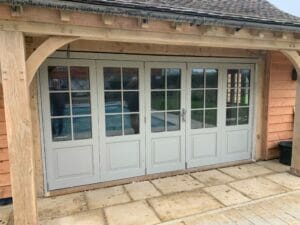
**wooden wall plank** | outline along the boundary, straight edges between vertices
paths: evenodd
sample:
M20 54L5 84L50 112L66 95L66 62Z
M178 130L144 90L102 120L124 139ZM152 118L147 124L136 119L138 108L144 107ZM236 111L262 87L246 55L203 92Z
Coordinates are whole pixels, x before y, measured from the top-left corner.
M9 174L10 172L10 168L9 161L7 160L3 161L0 161L0 174Z
M12 193L11 192L11 187L9 184L8 186L4 186L0 188L0 199L3 198L7 198L11 197Z
M6 186L10 186L11 185L10 174L8 173L4 174L0 174L0 187Z
M0 161L9 160L8 149L9 148L4 148L0 149Z

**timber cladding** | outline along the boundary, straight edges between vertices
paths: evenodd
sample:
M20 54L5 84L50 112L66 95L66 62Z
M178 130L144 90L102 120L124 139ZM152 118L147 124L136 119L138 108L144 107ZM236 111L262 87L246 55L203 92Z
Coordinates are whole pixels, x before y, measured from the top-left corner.
M5 119L4 109L3 94L2 86L0 83L0 199L3 198L11 197L11 192L9 168L8 147L6 132Z
M292 81L291 77L293 66L289 60L285 56L280 53L272 53L270 63L270 71L269 90L268 99L269 97L268 111L267 140L267 151L266 158L268 159L273 158L278 156L278 143L283 140L292 139L293 135L294 117L294 110L296 98L296 81Z

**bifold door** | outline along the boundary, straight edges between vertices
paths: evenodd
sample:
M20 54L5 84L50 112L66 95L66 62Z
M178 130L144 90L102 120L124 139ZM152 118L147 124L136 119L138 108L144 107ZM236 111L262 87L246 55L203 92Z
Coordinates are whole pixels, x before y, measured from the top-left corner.
M95 63L83 60L58 60L48 60L41 68L41 77L40 75L44 132L45 160L47 175L48 189L56 189L94 183L99 181L99 147L97 111L97 97L95 94L97 87L95 69Z

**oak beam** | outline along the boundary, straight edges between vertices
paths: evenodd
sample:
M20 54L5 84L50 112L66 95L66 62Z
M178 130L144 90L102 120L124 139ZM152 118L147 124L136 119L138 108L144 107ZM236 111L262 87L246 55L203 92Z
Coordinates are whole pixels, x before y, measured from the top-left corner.
M28 80L26 75L25 56L25 46L23 33L17 32L0 31L0 57L2 80L4 103L6 124L9 153L12 190L14 213L14 225L37 225L38 223L34 174L34 161L32 127L29 90L28 85Z
M76 36L81 38L79 39L90 40L110 41L121 42L138 43L159 44L180 45L204 47L237 48L235 49L269 50L300 50L300 41L294 40L287 40L272 38L261 38L257 37L255 38L250 35L246 37L240 37L239 35L231 36L225 35L224 32L210 32L204 35L200 35L199 33L175 32L166 32L163 30L152 30L152 26L147 29L136 28L134 29L124 29L109 27L92 27L64 24L56 24L33 22L10 21L0 20L0 30L17 31L21 31L28 34L62 36Z
M66 37L58 36L52 36L54 37L50 37L37 48L30 56L27 60L26 63L27 76L28 81L28 85L30 85L35 75L35 74L40 66L44 61L48 57L58 49L71 42L78 40L78 37L74 37L64 36Z
M293 143L292 163L291 168L291 173L295 175L300 176L300 81L299 76L297 80L296 97L296 109L294 119ZM299 75L300 75L300 56L298 52L296 51L282 51L282 52L293 64Z

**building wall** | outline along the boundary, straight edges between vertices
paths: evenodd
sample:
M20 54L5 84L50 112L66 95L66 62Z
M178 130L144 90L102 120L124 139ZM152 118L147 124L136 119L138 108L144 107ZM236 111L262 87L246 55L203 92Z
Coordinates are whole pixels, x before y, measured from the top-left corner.
M3 95L2 86L0 83L0 199L2 198L6 198L11 196L10 179L9 169L8 152L8 148L6 132L5 119L4 108Z
M292 139L293 135L293 126L294 112L296 92L296 81L292 81L291 77L293 66L289 60L285 56L280 53L271 53L269 61L269 81L268 100L267 129L267 136L266 145L267 149L266 154L266 159L269 159L278 157L278 143L283 140Z

